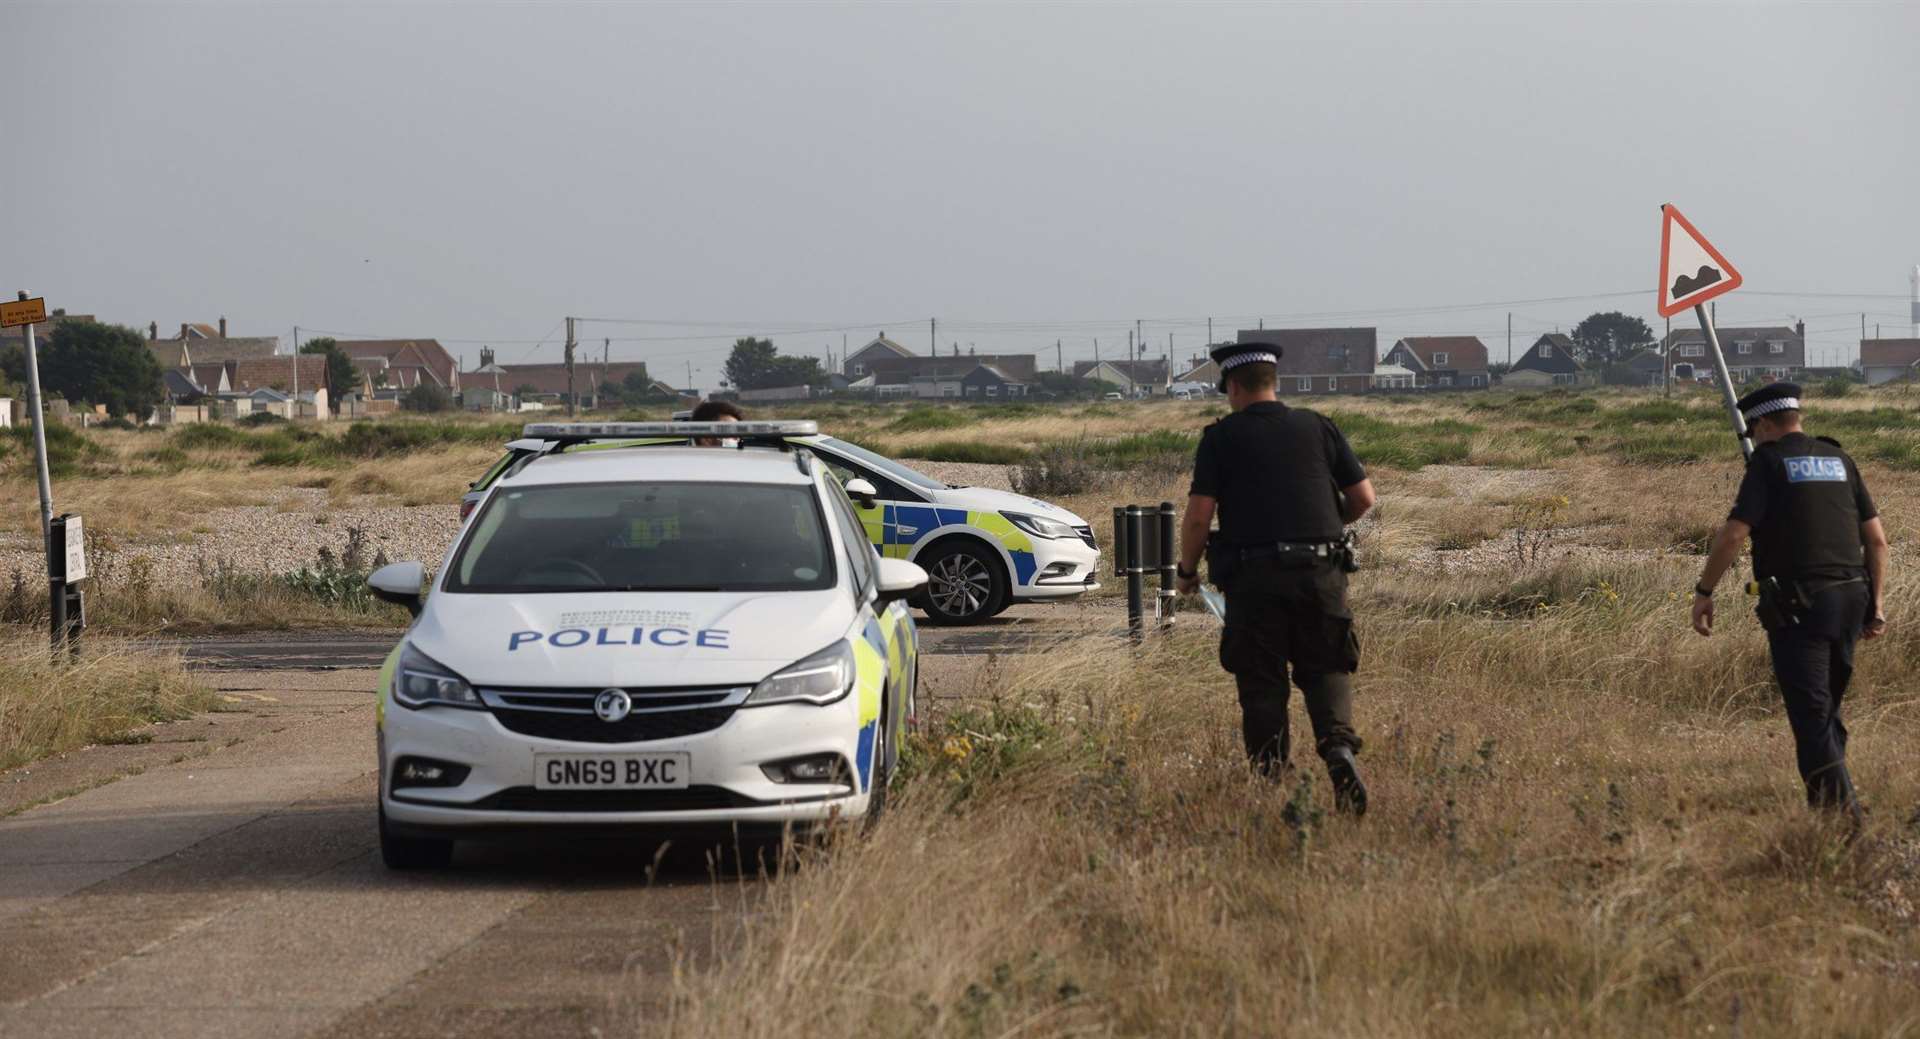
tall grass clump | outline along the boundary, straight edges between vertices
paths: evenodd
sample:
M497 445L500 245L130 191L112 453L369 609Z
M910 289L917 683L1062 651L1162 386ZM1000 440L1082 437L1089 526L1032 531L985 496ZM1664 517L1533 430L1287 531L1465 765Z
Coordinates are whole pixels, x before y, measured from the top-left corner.
M962 428L973 423L974 419L961 409L926 405L916 405L903 412L883 427L890 432L910 432L941 431Z
M0 643L0 771L46 756L92 744L119 741L131 730L152 722L181 719L214 706L214 693L187 674L179 657L158 655L94 638L87 640L85 653L74 663L53 664L43 635L11 637Z
M954 440L916 446L904 449L905 456L926 461L1002 465L1020 465L1028 462L1033 455L1027 448L1017 445Z
M87 435L63 423L49 421L44 426L49 474L56 478L93 474L108 453ZM33 436L30 422L6 428L4 437L0 437L0 449L14 475L32 479L34 471Z
M1367 465L1416 471L1428 465L1465 463L1473 454L1472 437L1484 429L1480 425L1455 419L1393 421L1362 413L1329 413L1328 417L1339 427L1358 457Z
M1920 958L1911 896L1920 867L1900 810L1880 814L1854 839L1806 814L1756 629L1729 616L1713 641L1685 631L1686 604L1644 576L1570 571L1529 577L1506 598L1543 597L1544 610L1446 609L1449 584L1392 577L1362 581L1356 597L1363 651L1355 706L1373 809L1359 822L1336 815L1301 712L1295 709L1295 772L1271 783L1244 766L1233 684L1216 666L1217 627L1197 619L1136 649L1099 635L992 662L973 693L914 733L888 816L872 829L802 851L714 962L633 983L670 986L666 1015L636 1016L635 1031L689 1037L1104 1035L1586 1036L1899 1034L1920 1025L1908 964ZM1904 751L1920 724L1901 704L1903 672L1878 644L1865 650L1853 709L1855 778L1870 795L1904 807L1920 789L1920 764Z

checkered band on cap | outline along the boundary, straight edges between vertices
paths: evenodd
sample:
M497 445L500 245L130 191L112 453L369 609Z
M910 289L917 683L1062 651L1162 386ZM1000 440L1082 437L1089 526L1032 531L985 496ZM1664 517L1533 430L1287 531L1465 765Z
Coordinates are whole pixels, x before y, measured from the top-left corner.
M1780 397L1761 402L1744 412L1744 417L1750 420L1779 411L1800 409L1800 401L1793 397Z
M1263 363L1277 364L1278 358L1275 354L1268 352L1247 352L1232 356L1221 362L1220 367L1223 372L1242 365L1252 363Z

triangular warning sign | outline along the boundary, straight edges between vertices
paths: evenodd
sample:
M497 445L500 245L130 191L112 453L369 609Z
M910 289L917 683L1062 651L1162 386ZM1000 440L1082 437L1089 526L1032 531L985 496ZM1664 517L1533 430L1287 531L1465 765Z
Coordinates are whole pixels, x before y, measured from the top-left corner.
M1743 281L1742 276L1710 242L1671 204L1662 206L1660 282L1657 308L1662 317L1669 317L1739 287Z

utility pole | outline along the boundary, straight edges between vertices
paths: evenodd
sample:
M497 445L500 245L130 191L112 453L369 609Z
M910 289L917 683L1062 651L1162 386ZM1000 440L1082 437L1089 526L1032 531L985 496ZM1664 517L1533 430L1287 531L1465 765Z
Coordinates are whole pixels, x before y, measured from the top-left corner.
M1142 323L1140 319L1136 319L1136 325L1134 341L1137 345L1138 355L1135 359L1144 358L1145 354L1145 345L1142 327Z
M693 383L693 371L690 359L686 361L687 374L685 386L690 391L694 388Z
M1210 349L1214 342L1213 333L1213 320L1210 316L1207 320L1207 345Z
M1135 358L1135 332L1129 331L1128 336L1127 359L1131 363Z
M1096 336L1093 340L1093 344L1095 367L1097 368L1100 363L1100 358L1098 340Z
M1512 315L1510 311L1507 316L1507 367L1511 371L1512 363Z
M937 318L930 318L930 356L938 356L937 341Z
M576 343L575 338L575 319L570 316L565 318L566 334L564 349L564 358L567 375L568 399L567 404L569 417L575 417L577 399L574 378L574 364Z
M1064 372L1063 350L1062 339L1056 339L1056 367L1058 371Z

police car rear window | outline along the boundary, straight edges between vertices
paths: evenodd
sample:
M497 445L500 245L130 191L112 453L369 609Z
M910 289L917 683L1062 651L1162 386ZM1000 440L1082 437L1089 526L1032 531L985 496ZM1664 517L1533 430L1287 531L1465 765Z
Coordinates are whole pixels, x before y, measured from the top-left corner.
M496 492L473 525L451 566L445 590L466 593L552 593L682 591L796 591L828 588L834 585L833 559L814 487L705 483L677 483L544 485Z

